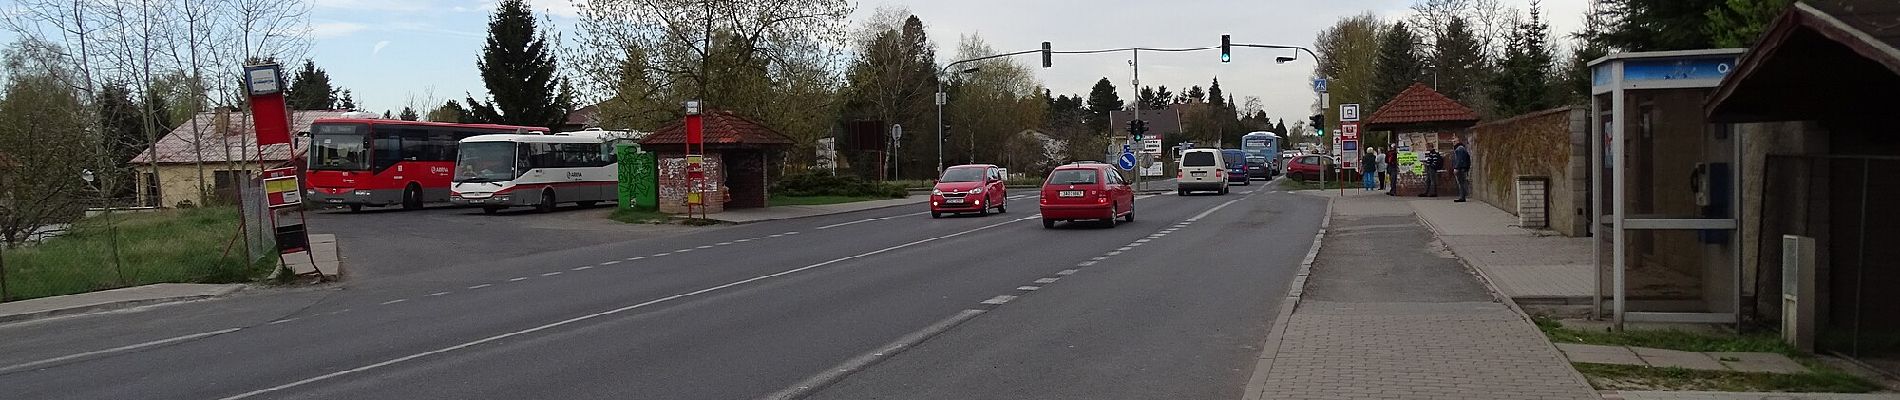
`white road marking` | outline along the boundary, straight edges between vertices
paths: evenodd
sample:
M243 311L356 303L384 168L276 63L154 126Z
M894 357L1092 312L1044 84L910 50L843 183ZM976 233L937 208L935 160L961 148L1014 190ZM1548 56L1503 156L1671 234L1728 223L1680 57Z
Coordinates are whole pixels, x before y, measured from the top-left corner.
M220 330L192 334L129 345L94 351L78 353L69 355L29 362L0 368L0 374L32 369L41 366L72 360L93 356L134 350L180 342L237 331L244 328L229 328ZM281 320L287 322L290 320Z
M1186 220L1187 221L1192 222L1200 220L1210 214L1219 210L1240 200L1241 199L1232 199L1234 200L1229 200L1207 210L1193 217Z
M1123 251L1117 251L1113 251L1105 254L1108 256L1114 256L1122 254L1124 252Z
M695 250L690 248L688 249L682 249L674 251L674 253L684 253L689 252Z
M291 322L300 319L298 318L288 318L270 322L266 325L273 325Z
M479 289L492 286L492 284L478 284L480 285L476 285L467 287L467 289L473 290L475 289Z
M1127 246L1131 248L1134 247L1138 247L1143 245L1147 243L1132 243Z
M1041 284L1050 284L1056 282L1061 278L1042 278L1034 281L1032 283Z
M690 296L727 288L763 279L790 274L865 256L910 246L927 241L955 236L992 228L1017 221L1012 220L921 241L913 242L855 256L838 258L833 260L725 284L687 293L673 295L610 310L588 314L526 329L496 335L464 343L387 360L354 368L329 373L284 384L225 397L220 400L231 400L244 399L336 378L342 376L366 371L429 356L451 352L487 343L550 329L592 319L621 313ZM981 313L981 310L967 310L962 313L921 332L922 336L897 348L906 347ZM1015 296L999 296L1013 299Z
M1021 286L1015 289L1025 291L1033 291L1038 290L1041 288L1038 286Z
M1144 238L1145 239L1140 239L1135 241L1134 243L1146 243L1152 241L1152 239ZM1157 236L1151 236L1151 238L1154 237L1159 237Z
M1103 256L1100 256L1092 258L1092 261L1100 261L1105 260L1109 257Z
M1013 300L1018 297L1013 295L1000 295L982 302L980 304L997 305L1001 305Z
M608 261L599 263L598 265L602 266L606 266L613 265L623 262L619 260L611 260L613 261Z
M656 254L650 256L652 257L664 257L669 255L672 253L658 253Z
M576 267L571 269L571 271L580 271L590 269L594 267L592 266L579 266L581 267Z
M528 279L527 277L517 277L515 278L509 279L508 282L515 282L522 281Z
M790 231L783 234L786 235L796 235L800 233L801 232L795 231Z
M441 296L450 294L450 292L438 292L427 295L429 296Z
M716 243L715 245L719 246L723 246L733 244L733 242L727 241L729 242L724 242Z
M842 226L850 225L859 223L876 221L879 219L873 218L865 219L847 222L828 225L822 226L815 228L820 230L825 229Z
M632 257L624 258L623 261L634 261L646 258L645 256L634 256L636 257Z
M1086 267L1095 265L1099 262L1095 261L1083 261L1085 262L1078 263L1077 266L1082 267Z
M832 368L797 383L785 389L761 398L767 400L785 400L801 398L820 388L836 382L857 371L948 330L957 325L985 312L981 310L963 310L957 314L933 324L921 330L910 333L887 345L873 349L869 352L850 359Z
M741 243L748 242L754 240L753 238L746 238L742 239L738 239L733 241L735 243Z
M1080 271L1076 269L1066 269L1057 273L1057 275L1062 276L1072 275Z
M767 236L769 238L776 238L784 236L784 234L775 234Z
M1121 252L1125 252L1133 249L1129 246L1125 246L1117 249L1117 251Z
M562 272L558 271L553 271L555 272L550 272L541 274L541 276L547 277L550 276L554 276L562 274Z
M389 305L399 303L400 303L408 300L406 299L395 299L397 300L392 300L381 303L379 304L382 305Z
M695 248L700 249L708 249L714 247L711 245L702 245Z

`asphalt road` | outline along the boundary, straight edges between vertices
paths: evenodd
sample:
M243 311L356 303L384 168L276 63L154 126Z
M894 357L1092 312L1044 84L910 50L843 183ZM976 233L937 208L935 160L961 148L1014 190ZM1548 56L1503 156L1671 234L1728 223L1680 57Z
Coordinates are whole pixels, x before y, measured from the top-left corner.
M564 238L514 232L522 249L487 244L468 250L433 248L404 253L400 235L381 244L373 272L346 285L265 292L225 299L0 326L0 397L32 399L444 398L679 399L818 398L1215 398L1238 396L1284 290L1324 211L1324 200L1254 185L1225 196L1152 196L1137 201L1137 221L1106 229L1098 224L1070 223L1046 231L1035 220L1035 198L1016 199L1008 214L935 219L908 207L663 234L586 230ZM404 216L426 220L467 217L445 209ZM397 233L420 225L396 222L388 228Z

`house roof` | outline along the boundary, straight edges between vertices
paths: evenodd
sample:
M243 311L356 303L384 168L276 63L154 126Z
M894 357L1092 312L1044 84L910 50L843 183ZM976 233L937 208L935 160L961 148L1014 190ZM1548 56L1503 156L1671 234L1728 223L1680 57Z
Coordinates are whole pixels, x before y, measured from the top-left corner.
M760 123L727 110L710 110L702 116L703 142L708 145L786 145L794 143L791 138ZM686 134L683 120L663 126L639 141L643 145L680 145L686 143Z
M1859 118L1890 114L1890 94L1900 90L1900 3L1889 0L1806 0L1793 5L1769 26L1756 44L1740 57L1735 68L1710 97L1705 107L1712 120L1720 122L1746 122Z
M1413 83L1379 108L1364 120L1367 127L1418 124L1449 123L1462 124L1468 126L1475 123L1480 119L1476 112L1464 105L1443 95L1422 83Z
M227 116L225 129L220 130L218 126L220 111L199 113L189 120L181 122L178 126L145 151L141 152L129 162L135 164L150 164L155 150L158 163L224 162L254 160L258 158L255 129L248 113L224 112ZM300 111L291 112L291 132L308 132L313 121L322 118L341 118L347 111ZM262 161L287 161L293 157L292 147L286 144L272 144L262 148ZM297 137L297 154L301 153L309 140L305 137Z
M566 115L564 121L564 126L575 127L593 127L597 126L600 113L598 105L589 105L574 110Z
M1175 104L1163 109L1146 109L1140 110L1141 119L1146 120L1147 132L1145 139L1162 139L1181 134L1184 129L1181 116L1181 104ZM1110 111L1110 131L1118 135L1127 135L1127 122L1134 118L1134 111L1130 110Z

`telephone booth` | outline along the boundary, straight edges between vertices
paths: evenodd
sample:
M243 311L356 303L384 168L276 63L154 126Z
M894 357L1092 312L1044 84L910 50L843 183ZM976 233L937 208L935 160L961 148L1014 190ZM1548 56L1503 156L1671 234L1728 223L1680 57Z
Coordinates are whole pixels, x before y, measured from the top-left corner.
M1739 323L1742 284L1738 186L1741 139L1729 125L1708 123L1703 108L1708 95L1733 68L1743 49L1702 50L1614 54L1591 62L1592 78L1592 178L1591 227L1598 242L1594 257L1599 270L1595 303L1597 316L1609 316L1619 330L1627 322L1658 322L1730 324Z

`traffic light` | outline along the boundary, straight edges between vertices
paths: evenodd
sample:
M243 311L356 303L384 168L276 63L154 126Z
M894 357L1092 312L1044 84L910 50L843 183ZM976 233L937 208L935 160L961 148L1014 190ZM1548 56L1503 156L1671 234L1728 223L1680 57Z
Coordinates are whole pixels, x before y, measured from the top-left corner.
M1135 140L1142 140L1148 130L1145 120L1132 120L1130 123L1130 132Z
M952 127L948 122L942 125L940 138L946 143L948 143L950 139L952 132Z
M1231 61L1231 48L1230 35L1225 34L1221 35L1220 56L1220 61L1223 63L1227 63Z
M1051 42L1045 41L1042 44L1041 57L1042 55L1042 64L1043 68L1048 68L1052 67L1052 49Z
M1310 118L1310 126L1314 128L1318 136L1323 138L1326 135L1325 130L1325 124L1324 113L1312 115Z

